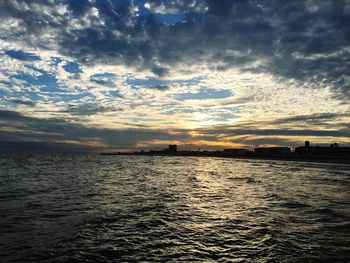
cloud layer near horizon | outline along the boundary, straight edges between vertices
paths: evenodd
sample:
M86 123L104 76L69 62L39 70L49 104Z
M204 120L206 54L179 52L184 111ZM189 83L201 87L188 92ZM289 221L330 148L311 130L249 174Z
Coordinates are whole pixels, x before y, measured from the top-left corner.
M53 143L64 142L106 149L134 149L138 147L150 148L173 142L188 146L217 147L252 146L263 144L290 145L300 143L307 137L321 143L337 141L345 144L350 143L347 130L349 121L350 73L350 2L345 0L333 1L300 0L283 2L276 0L244 0L226 1L220 0L120 1L60 1L54 0L24 1L6 0L1 2L0 15L0 105L3 111L18 117L26 125L17 127L15 122L2 118L2 142L47 140ZM46 130L44 123L50 126L57 123L57 131ZM32 133L41 133L42 137L32 137ZM69 125L73 130L65 130Z

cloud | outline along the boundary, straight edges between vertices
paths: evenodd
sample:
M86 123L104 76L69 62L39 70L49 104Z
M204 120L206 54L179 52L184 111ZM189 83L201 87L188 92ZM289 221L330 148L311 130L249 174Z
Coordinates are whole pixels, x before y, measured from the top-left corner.
M146 86L146 88L151 89L153 89L161 91L169 90L170 88L169 86L165 85L156 85L152 86Z
M98 84L101 85L112 87L115 86L114 83L114 81L116 77L116 75L112 73L98 73L100 74L95 74L90 77L90 81Z
M207 149L215 147L233 147L233 145L255 145L259 144L296 145L308 138L321 138L331 139L346 144L346 140L350 135L349 129L345 127L338 129L328 130L296 129L260 129L254 128L254 123L245 126L241 124L234 127L214 126L210 128L203 128L194 130L184 129L178 129L166 130L154 129L136 125L135 128L122 129L100 128L93 127L75 122L71 122L54 118L37 118L29 117L14 111L0 110L0 117L1 130L0 140L2 149L6 149L12 145L16 148L23 144L26 149L30 148L37 149L43 146L43 149L53 149L56 145L58 150L66 149L77 150L89 150L93 149L100 150L138 150L141 148L151 149L158 146L164 147L169 143L176 143L186 147L189 145L201 145L202 148ZM32 144L29 142L36 142Z
M284 118L276 120L272 123L278 124L291 123L296 122L315 123L323 122L329 120L333 121L338 118L349 117L350 117L350 113L316 113L318 114L306 115L301 115Z
M35 107L36 105L36 103L32 101L28 100L15 99L11 99L6 101L17 104L24 105L32 107Z
M89 103L91 104L86 104L75 106L69 106L68 109L60 111L62 112L71 113L69 114L76 115L94 115L99 113L114 112L119 112L123 111L123 109L119 107L120 108L117 107L107 106L95 104Z
M181 0L172 0L166 2L162 1L158 1L146 2L144 5L144 7L151 11L155 13L162 14L177 14L187 12L194 12L192 11L203 13L205 12L209 9L206 5L206 1L189 0L185 1Z
M348 45L350 6L347 1L290 1L281 5L279 1L226 1L222 0L184 1L162 1L146 2L144 7L131 2L84 1L77 6L73 1L63 1L59 9L52 1L22 2L13 0L3 2L0 15L4 18L22 18L26 33L22 36L25 41L36 43L40 41L42 46L50 48L54 40L60 53L72 57L85 64L106 63L122 64L142 70L148 70L159 76L165 76L174 65L184 63L188 65L199 62L217 70L238 67L242 70L253 72L269 72L278 76L298 79L316 85L329 85L345 96L349 96L348 64L350 53ZM185 16L180 22L170 25L163 24L156 20L158 14L173 14L180 13Z
M26 146L31 145L27 142L39 142L33 146L46 145L54 145L59 143L63 143L68 145L73 144L80 147L95 148L96 150L121 149L136 149L139 142L144 141L161 140L165 141L174 140L184 140L190 136L184 132L179 131L178 133L148 129L108 129L91 127L81 124L53 118L49 119L28 117L14 111L0 110L0 132L1 130L0 140L3 144L5 148L13 142L16 145L20 145L22 141Z
M202 133L207 134L228 134L233 136L242 135L248 135L271 136L295 136L304 137L308 136L341 137L350 137L350 132L347 130L342 129L342 130L327 130L297 129L251 129L223 128L216 127L211 129L201 130Z
M181 93L176 95L176 98L180 100L204 100L217 99L221 99L229 97L232 95L230 91L229 90L215 89L201 88L198 92L192 93Z
M339 138L346 135L345 128L349 110L350 86L349 67L350 56L349 39L350 4L344 0L323 0L288 1L282 5L279 0L259 1L202 0L140 1L75 1L71 0L55 1L48 0L28 1L13 0L0 2L0 64L0 96L4 98L1 108L12 111L15 107L26 120L20 122L23 137L37 139L33 134L46 133L53 140L58 138L82 142L88 140L97 141L94 137L74 136L56 130L56 138L51 131L55 122L68 129L75 129L73 133L96 132L100 144L117 145L103 129L110 126L115 133L126 127L151 128L150 130L164 130L166 134L160 142L170 139L167 129L171 130L213 127L210 131L219 140L229 140L229 134L256 136L263 136L272 141L272 136L318 136L322 138ZM157 136L145 134L139 136L155 141ZM125 140L133 147L139 139ZM250 123L250 127L233 125L245 122ZM203 130L203 137L210 130ZM137 134L135 129L129 134Z

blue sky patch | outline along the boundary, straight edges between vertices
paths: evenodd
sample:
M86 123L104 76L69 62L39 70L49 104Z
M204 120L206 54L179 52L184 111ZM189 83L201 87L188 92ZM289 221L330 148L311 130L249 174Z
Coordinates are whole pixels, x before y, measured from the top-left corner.
M156 21L159 23L172 25L182 21L185 17L185 15L181 14L157 14L156 17Z
M14 85L12 83L4 80L0 80L0 86L3 85L7 87L11 87Z
M2 90L0 86L0 96L4 96L7 95L7 91L6 93L3 89Z
M25 85L28 86L43 86L48 88L57 87L58 85L56 77L54 75L47 73L42 74L36 77L33 76L29 74L24 73L20 73L16 75L15 74L14 78L20 80L25 81Z
M51 59L51 63L49 63L53 66L57 66L61 61L62 63L62 59L58 57L52 57Z
M26 52L19 50L8 50L4 53L7 55L12 58L24 61L31 61L40 60L40 58L39 56L32 53Z
M37 92L27 91L22 91L18 92L12 92L11 95L14 98L24 98L34 102L37 101L43 101L43 97L38 94Z
M81 69L79 64L75 62L68 62L67 64L62 67L64 68L66 72L73 73L82 73L83 71Z
M145 79L129 79L125 82L133 88L146 87L161 86L165 86L169 84L169 81L162 80L154 78L149 78Z

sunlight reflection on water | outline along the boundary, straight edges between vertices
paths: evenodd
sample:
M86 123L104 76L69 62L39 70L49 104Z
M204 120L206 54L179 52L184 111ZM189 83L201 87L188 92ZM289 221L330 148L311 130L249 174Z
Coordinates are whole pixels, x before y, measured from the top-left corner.
M222 159L218 158L157 157L43 154L1 154L0 159L0 249L3 262L34 262L42 260L52 262L174 261L243 261L266 262L327 261L345 262L350 261L350 166L276 161Z

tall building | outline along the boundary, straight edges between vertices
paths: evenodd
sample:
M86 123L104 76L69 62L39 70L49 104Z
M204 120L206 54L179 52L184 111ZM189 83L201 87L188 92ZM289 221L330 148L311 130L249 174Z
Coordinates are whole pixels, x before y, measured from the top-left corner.
M169 145L167 149L164 150L169 153L173 153L177 152L177 145L173 144L175 145Z

